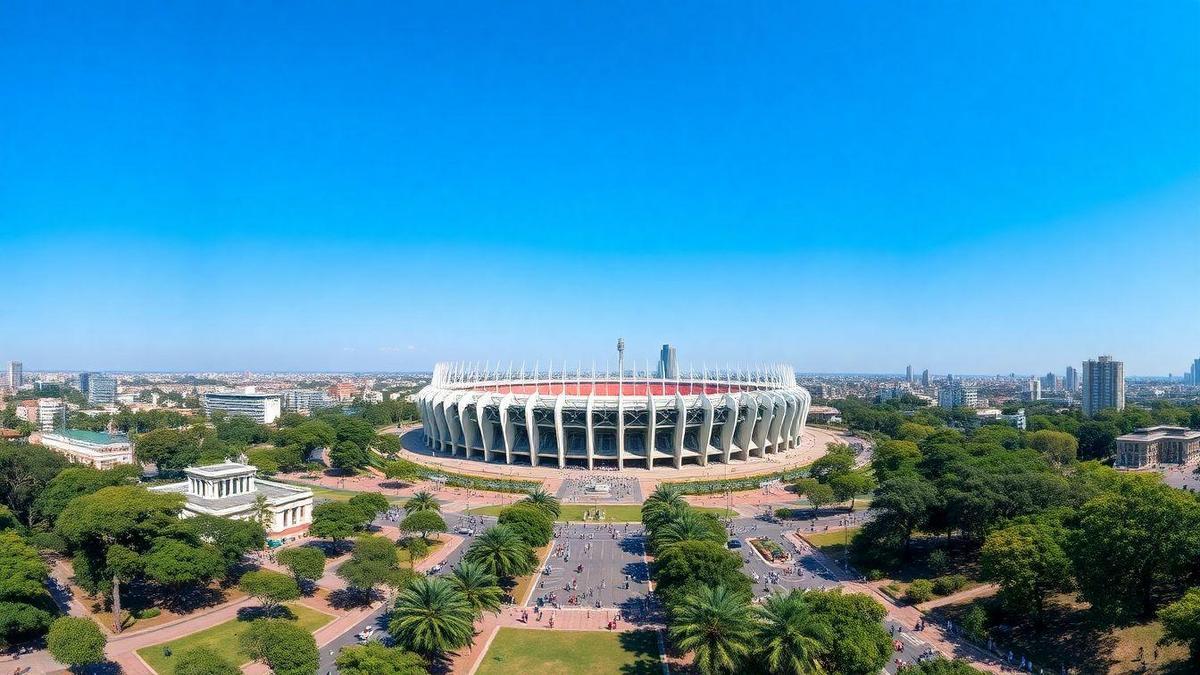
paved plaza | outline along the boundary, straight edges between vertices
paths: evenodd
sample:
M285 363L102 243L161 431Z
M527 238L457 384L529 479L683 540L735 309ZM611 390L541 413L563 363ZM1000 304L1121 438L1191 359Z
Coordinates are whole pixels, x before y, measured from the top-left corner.
M636 524L574 524L558 526L550 558L528 605L549 605L558 608L610 608L628 611L643 607L649 580L648 567L644 558L645 544L641 526Z
M564 478L556 494L563 503L607 504L628 503L639 504L644 501L639 480L634 477L620 475L613 472L585 472L582 476Z

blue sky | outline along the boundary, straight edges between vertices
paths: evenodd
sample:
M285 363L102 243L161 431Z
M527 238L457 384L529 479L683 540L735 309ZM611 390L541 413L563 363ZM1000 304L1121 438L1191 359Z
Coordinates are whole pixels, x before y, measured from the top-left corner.
M7 3L0 12L0 227L7 305L0 317L0 356L35 368L371 370L425 368L438 359L605 359L621 334L637 358L653 358L658 343L675 342L682 361L791 361L799 370L898 372L908 363L937 373L1046 372L1106 351L1124 359L1129 373L1178 373L1200 353L1200 4L1179 1L1150 3L505 3L290 3L285 11L267 3Z

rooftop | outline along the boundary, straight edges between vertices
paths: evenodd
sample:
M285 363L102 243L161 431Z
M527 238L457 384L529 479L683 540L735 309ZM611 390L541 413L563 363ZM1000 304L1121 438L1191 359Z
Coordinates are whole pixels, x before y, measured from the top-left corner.
M61 429L48 432L43 435L52 435L62 437L70 440L99 445L105 445L123 443L129 443L130 441L128 437L122 434L111 434L104 432L98 432L74 429Z
M224 462L218 464L186 467L186 473L208 478L215 477L226 477L245 474L254 474L257 470L255 466L234 462Z
M170 484L153 488L157 491L183 494L188 502L196 506L215 511L223 511L227 509L253 504L259 495L263 496L270 502L277 499L307 494L311 495L311 490L303 487L298 487L257 479L255 483L255 490L251 492L216 498L210 497L201 497L197 495L188 493L188 482L183 482Z
M1116 438L1120 441L1149 441L1167 438L1185 440L1200 439L1200 431L1182 427L1163 425L1139 429Z

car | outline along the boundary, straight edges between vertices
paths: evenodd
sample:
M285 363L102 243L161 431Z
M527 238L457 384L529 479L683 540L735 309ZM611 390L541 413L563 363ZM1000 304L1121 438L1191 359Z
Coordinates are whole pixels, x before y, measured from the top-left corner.
M428 571L428 575L434 575L440 572L444 568L444 563L437 563Z
M738 549L742 547L742 542L738 539L730 539L728 542L728 549Z
M365 629L356 636L359 641L365 642L369 640L375 631L375 627L368 627Z
M474 535L474 530L470 528L466 527L459 527L456 531L457 534L464 535L469 537Z

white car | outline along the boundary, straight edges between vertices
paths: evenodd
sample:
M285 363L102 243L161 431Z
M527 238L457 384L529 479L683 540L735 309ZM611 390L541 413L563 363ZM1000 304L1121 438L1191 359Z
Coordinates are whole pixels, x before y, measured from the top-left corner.
M459 527L456 531L457 534L468 536L474 536L474 530L470 528L466 527Z
M368 627L357 635L358 640L364 642L368 641L375 631L375 627Z

